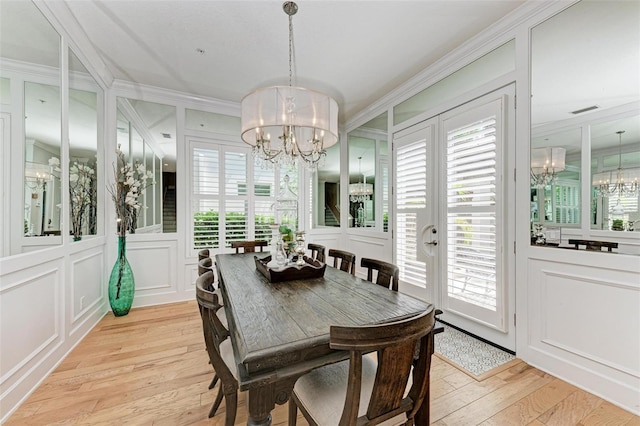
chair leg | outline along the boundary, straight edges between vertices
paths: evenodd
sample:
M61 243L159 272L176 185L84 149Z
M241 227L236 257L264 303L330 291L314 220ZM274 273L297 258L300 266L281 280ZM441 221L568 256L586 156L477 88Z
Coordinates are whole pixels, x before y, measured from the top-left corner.
M222 401L223 396L222 387L220 385L218 393L209 413L209 418L210 418L214 416Z
M297 406L294 401L293 397L290 397L288 405L288 426L296 426L297 422Z
M208 388L209 389L213 389L215 386L218 380L218 378L217 374L214 373L214 376Z
M237 407L237 392L236 392L225 395L226 411L225 426L234 426L235 422Z

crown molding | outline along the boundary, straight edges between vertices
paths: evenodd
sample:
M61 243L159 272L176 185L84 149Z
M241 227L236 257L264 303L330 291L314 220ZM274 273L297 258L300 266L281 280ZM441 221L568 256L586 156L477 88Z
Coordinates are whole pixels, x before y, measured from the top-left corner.
M63 39L69 46L87 69L101 86L105 89L111 86L114 80L113 74L103 60L101 56L90 41L87 35L77 20L68 7L65 1L55 1L33 0L35 5L53 26Z
M366 122L380 113L400 103L483 56L505 43L515 38L518 31L522 26L533 26L532 21L536 24L571 5L579 0L542 1L530 0L519 7L489 27L467 41L440 59L382 97L361 111L353 115L345 124L345 128L354 128Z

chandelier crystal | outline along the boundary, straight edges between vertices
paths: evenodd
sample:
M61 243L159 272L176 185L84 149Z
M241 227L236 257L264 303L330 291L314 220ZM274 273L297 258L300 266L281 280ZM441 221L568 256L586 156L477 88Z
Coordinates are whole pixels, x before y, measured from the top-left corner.
M530 172L532 184L537 186L542 187L554 184L557 179L557 174L565 169L565 163L566 149L559 147L544 147L542 148L535 148L531 150L531 170Z
M622 196L636 196L640 195L640 188L639 184L640 174L640 168L622 168L622 135L625 131L621 130L616 132L619 136L619 155L618 168L614 170L596 173L592 176L592 184L595 188L597 196L601 197Z
M326 149L338 143L338 104L333 98L321 93L292 85L294 65L293 27L292 18L298 9L295 2L288 1L283 3L283 9L289 20L289 85L260 88L246 95L241 102L241 136L243 141L253 147L252 154L263 166L270 167L277 165L294 165L301 159L303 165L310 169L316 169L326 156Z

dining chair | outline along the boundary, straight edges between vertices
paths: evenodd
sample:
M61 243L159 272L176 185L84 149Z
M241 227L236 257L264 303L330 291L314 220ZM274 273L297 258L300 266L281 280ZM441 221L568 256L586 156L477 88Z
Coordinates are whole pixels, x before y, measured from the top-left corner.
M355 276L356 259L356 255L352 253L345 251L334 249L329 249L328 256L334 258L333 265L334 268L338 268L343 271L348 272ZM337 261L340 260L340 262Z
M224 397L226 403L225 426L233 426L236 418L238 389L237 368L228 330L220 320L220 309L216 309L216 304L217 295L213 292L206 290L207 282L213 280L213 272L209 271L196 279L196 296L202 320L205 344L210 362L213 367L215 374L209 389L213 388L219 378L220 384L216 398L210 410L208 417L213 418Z
M209 249L203 249L198 252L198 260L201 260L205 258L209 258L210 256L210 254Z
M200 259L198 263L198 276L202 275L206 272L208 271L212 271L213 273L213 260L209 257L205 257L207 258ZM215 278L215 273L214 276Z
M308 242L307 247L311 252L311 258L312 258L319 261L320 262L325 263L325 246L319 244L309 243Z
M430 309L416 316L396 322L358 327L330 326L330 347L335 350L349 351L350 359L316 369L299 378L295 384L289 404L289 426L296 425L298 407L310 425L355 425L362 426L382 424L387 425L413 425L415 415L423 403L429 404L429 377L433 345L434 311ZM377 361L364 354L377 351Z
M361 258L361 267L367 268L367 280L390 289L394 291L398 291L399 271L399 267L393 264L379 260L367 258ZM374 269L377 273L375 281L373 279L373 273Z
M260 252L263 252L263 247L269 246L267 240L258 240L256 241L231 241L231 248L235 248L236 254L240 253L240 249L242 248L244 253L255 252L259 246Z

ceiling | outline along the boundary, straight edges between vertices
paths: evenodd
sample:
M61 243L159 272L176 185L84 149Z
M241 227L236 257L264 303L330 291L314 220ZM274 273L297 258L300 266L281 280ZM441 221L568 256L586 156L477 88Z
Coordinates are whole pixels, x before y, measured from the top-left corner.
M280 1L126 0L77 1L63 0L115 79L176 90L197 96L238 102L250 91L267 85L288 84L288 21ZM296 84L327 93L338 101L342 124L377 100L523 4L520 0L422 1L388 0L384 1L352 0L331 1L307 0L298 2L299 12L293 17ZM584 24L595 15L587 9L605 5L602 1L583 2L585 16L576 18L562 14L552 20L563 21L552 26L539 25L533 32L532 101L532 125L537 125L568 117L570 111L598 103L604 108L637 99L640 91L638 38L640 34L639 3L634 1L606 2L606 13L597 13L597 25ZM58 67L56 36L41 28L43 19L28 1L0 0L0 45L2 57ZM143 120L156 126L155 133L176 133L159 126L157 118L146 116ZM601 34L603 28L611 28L615 43L592 35L595 31ZM625 141L640 140L630 128ZM74 58L69 57L72 69L79 68ZM565 53L550 56L548 49ZM613 138L609 143L616 143L615 132L609 132Z
M66 1L67 5L116 78L224 100L238 102L249 92L260 87L288 83L288 16L282 11L282 1L127 0L123 1ZM341 123L522 4L520 0L446 1L342 1L298 1L299 9L293 20L297 85L324 92L338 100Z

